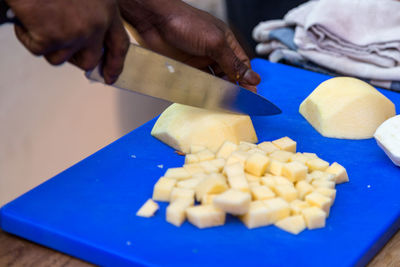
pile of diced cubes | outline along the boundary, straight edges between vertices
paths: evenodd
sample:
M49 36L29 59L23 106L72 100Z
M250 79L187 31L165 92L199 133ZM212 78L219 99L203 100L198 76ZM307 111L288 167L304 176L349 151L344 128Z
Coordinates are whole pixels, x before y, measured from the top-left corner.
M223 225L227 213L237 216L249 229L253 228L273 225L293 234L298 234L306 228L311 229L321 228L325 226L325 222L336 195L335 185L348 181L348 176L344 167L337 163L330 164L313 153L296 153L296 142L287 137L270 142L263 142L257 145L252 143L242 142L238 145L228 141L223 144L215 154L203 146L192 145L191 153L186 155L184 166L179 168L169 168L154 186L153 197L146 202L136 214L140 217L152 217L159 207L155 201L169 202L166 213L166 220L179 228L186 219L191 223L199 228L203 228Z

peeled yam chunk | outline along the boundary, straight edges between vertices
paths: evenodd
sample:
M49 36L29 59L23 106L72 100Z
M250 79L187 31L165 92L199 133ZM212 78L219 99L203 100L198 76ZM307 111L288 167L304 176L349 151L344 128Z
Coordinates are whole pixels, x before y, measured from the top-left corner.
M377 130L374 135L375 139L377 143L384 151L387 155L392 161L395 165L400 166L400 115L389 119L382 124Z
M230 189L218 195L213 198L213 202L214 206L228 213L235 215L242 215L248 212L250 206L251 198L251 194L243 192L239 190L234 189Z
M148 218L154 215L155 212L159 209L159 205L151 199L148 199L143 205L137 212L136 215L140 217L143 217Z
M301 104L299 111L314 128L321 134L326 137L346 139L366 139L371 138L378 127L387 119L395 116L395 107L393 103L373 87L362 81L354 78L346 77L337 77L328 80L319 85Z
M185 198L181 198L176 200L169 205L166 210L166 221L178 227L182 225L186 218L186 210L188 207L193 205L193 201L190 199Z
M295 216L290 216L283 219L275 223L276 224L274 225L283 230L293 234L296 235L303 231L306 227L306 225L303 216L299 215L293 215Z
M198 205L200 206L195 206L187 208L186 211L187 216L190 223L201 229L204 228L223 225L225 222L225 213L221 210L211 205Z
M237 144L241 141L246 141L250 143L256 143L258 140L250 117L246 115L240 115L214 111L178 104L172 104L159 117L152 130L151 135L177 150L187 153L195 153L189 149L192 144L200 145L204 146L213 151L217 151L222 144L227 141Z

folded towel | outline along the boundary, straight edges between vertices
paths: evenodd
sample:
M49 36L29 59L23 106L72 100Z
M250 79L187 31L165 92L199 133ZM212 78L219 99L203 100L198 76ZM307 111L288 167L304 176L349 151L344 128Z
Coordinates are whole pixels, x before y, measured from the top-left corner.
M270 59L284 61L297 65L309 65L309 61L314 70L320 68L321 72L335 73L354 76L370 80L375 80L375 84L393 89L399 89L400 79L400 12L393 12L400 9L400 1L392 0L322 0L318 1L310 1L292 10L281 21L262 22L253 30L253 38L261 43L256 47L257 53L270 55ZM287 42L287 38L294 38Z

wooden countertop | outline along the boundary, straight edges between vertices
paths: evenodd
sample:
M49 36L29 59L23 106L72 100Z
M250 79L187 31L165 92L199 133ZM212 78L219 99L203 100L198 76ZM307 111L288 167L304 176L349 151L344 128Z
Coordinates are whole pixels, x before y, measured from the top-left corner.
M0 230L0 266L8 266L12 267L17 266L34 266L73 267L87 267L92 265L88 263L45 247L41 246L4 232ZM385 246L368 265L369 267L392 266L400 266L400 230Z

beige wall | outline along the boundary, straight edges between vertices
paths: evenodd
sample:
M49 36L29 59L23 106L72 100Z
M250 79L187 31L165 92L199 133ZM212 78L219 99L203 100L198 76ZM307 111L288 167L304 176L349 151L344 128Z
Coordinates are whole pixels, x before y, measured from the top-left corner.
M163 102L98 84L91 83L84 77L83 72L67 64L60 67L53 67L47 64L44 59L32 56L21 46L15 38L11 26L0 26L0 33L0 206L44 181L89 155L152 118L162 111L168 105Z

